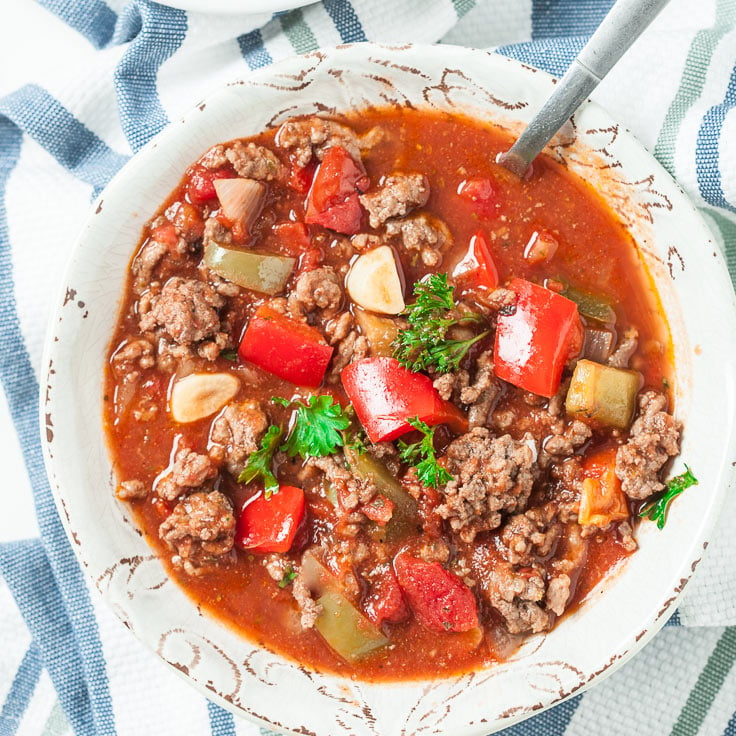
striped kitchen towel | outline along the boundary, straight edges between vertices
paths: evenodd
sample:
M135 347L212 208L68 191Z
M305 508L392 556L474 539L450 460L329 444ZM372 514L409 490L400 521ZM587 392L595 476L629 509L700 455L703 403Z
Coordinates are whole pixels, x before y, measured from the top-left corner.
M92 198L132 154L215 86L286 56L346 41L444 42L490 48L560 75L611 6L609 0L329 0L277 14L210 16L177 10L145 0L19 0L0 7L0 333L0 433L4 478L0 516L0 736L201 734L257 736L264 731L204 700L127 634L119 622L88 588L63 532L44 473L38 437L37 402L43 336L61 270ZM594 95L656 155L700 207L736 276L736 0L674 0ZM505 732L510 736L699 734L736 736L736 499L732 493L716 536L672 620L638 656L597 687Z

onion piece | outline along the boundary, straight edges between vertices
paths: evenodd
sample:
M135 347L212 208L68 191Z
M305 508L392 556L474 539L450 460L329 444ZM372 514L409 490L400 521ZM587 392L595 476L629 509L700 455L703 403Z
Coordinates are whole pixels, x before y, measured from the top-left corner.
M612 331L603 327L599 328L586 327L585 330L582 355L585 358L598 363L606 363L613 350L614 335Z
M216 179L213 183L224 216L231 222L240 225L246 233L260 214L265 200L267 188L265 184L251 179L241 178L228 178L226 179Z

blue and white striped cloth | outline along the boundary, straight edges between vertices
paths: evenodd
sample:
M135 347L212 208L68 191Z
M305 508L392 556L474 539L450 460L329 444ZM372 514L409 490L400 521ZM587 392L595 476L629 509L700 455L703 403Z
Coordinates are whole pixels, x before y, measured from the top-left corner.
M0 370L5 400L0 395L0 443L4 477L0 515L0 736L198 734L258 736L259 729L201 698L136 642L87 586L62 529L44 473L38 437L37 406L41 345L58 279L90 201L130 155L215 86L289 55L354 40L443 42L491 48L560 75L611 6L609 0L329 0L280 14L209 16L168 8L146 0L18 0L0 6ZM594 95L654 153L703 210L734 274L736 269L736 0L674 0ZM706 734L736 736L736 500L732 493L719 530L671 622L642 653L599 686L505 732L510 736Z

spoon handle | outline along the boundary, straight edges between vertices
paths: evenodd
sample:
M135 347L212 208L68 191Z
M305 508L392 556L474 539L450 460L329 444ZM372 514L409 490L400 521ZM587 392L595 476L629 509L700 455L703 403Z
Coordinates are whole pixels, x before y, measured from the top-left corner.
M594 89L638 37L648 26L669 0L618 0L611 9L591 38L572 63L541 110L537 113L508 152L500 155L497 161L522 177L531 162Z

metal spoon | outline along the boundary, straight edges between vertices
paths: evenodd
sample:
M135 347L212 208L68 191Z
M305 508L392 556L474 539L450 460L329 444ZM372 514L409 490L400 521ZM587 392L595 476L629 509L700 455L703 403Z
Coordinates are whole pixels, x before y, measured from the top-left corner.
M670 0L617 0L589 41L572 63L541 110L537 113L508 152L499 154L497 162L519 176L524 176L533 160L600 82Z

